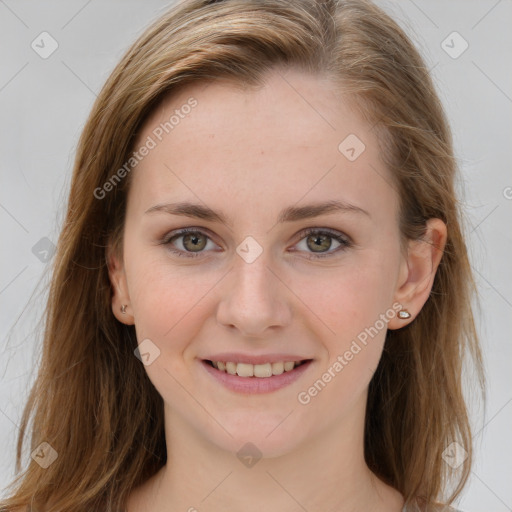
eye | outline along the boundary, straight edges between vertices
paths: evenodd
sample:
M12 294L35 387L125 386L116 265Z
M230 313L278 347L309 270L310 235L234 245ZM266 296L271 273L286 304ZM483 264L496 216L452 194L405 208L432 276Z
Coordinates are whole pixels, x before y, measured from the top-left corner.
M323 229L315 228L308 228L299 234L303 237L297 247L304 241L303 248L305 245L306 251L311 250L311 252L306 257L310 259L323 258L330 257L352 246L352 241L346 236L341 233ZM328 251L332 246L332 239L339 245L332 251Z
M192 257L199 257L208 244L209 240L212 244L210 237L201 231L194 229L188 229L184 228L171 236L164 239L162 243L169 246L169 249L175 254L179 256ZM183 248L177 249L173 248L174 241L178 240L183 239L177 244Z
M301 239L297 247L304 241L305 245L302 252L310 252L306 257L310 259L330 257L352 246L351 240L345 235L341 233L319 228L308 228L300 233ZM207 234L195 228L185 228L177 232L172 233L163 240L162 244L169 246L169 250L178 256L190 257L194 258L200 256L208 246L208 241L215 245ZM329 251L332 246L332 239L339 245L334 250Z

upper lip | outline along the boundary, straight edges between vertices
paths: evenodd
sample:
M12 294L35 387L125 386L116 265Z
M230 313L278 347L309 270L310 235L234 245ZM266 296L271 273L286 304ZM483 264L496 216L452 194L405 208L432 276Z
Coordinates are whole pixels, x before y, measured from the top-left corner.
M255 365L267 363L288 362L298 362L308 360L313 358L304 357L299 355L281 353L279 354L264 354L256 355L231 352L221 353L205 357L203 360L207 360L215 362L229 362L251 364Z

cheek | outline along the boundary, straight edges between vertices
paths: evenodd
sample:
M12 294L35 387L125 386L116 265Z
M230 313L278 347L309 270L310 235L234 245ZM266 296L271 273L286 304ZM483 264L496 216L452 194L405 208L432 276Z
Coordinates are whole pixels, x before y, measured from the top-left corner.
M208 304L208 295L218 280L206 275L196 276L191 272L187 275L168 265L154 262L144 271L137 273L135 266L131 269L134 273L133 288L129 293L133 300L133 307L135 314L135 326L138 343L148 339L157 347L155 361L145 367L148 376L159 393L167 403L188 403L190 398L184 390L183 384L189 381L188 366L193 363L194 354L187 350L193 340L198 338L206 320L211 313L211 308Z
M394 290L393 285L396 273L394 260L377 253L361 257L359 261L323 279L312 279L304 289L309 288L312 292L310 299L316 314L330 329L322 340L328 354L327 360L320 363L316 377L322 381L319 385L323 399L332 400L340 404L352 400L365 390L380 360L387 330L387 322L394 314L392 303ZM325 392L321 387L326 383Z
M303 287L304 292L309 289L309 300L320 318L334 331L336 338L346 339L356 336L361 330L375 322L391 305L393 294L394 270L388 266L384 265L381 258L365 258L356 263L308 280Z
M192 266L176 266L165 253L165 248L161 247L140 248L135 241L126 237L125 263L130 299L135 317L135 325L139 342L147 337L155 342L161 350L181 351L180 341L189 338L196 328L193 320L202 310L205 303L204 299L215 286L218 277L207 271L200 271ZM186 326L188 336L180 336L179 332L184 332Z
M180 338L177 333L184 330L185 325L189 329L198 323L193 321L203 310L207 295L213 289L217 279L204 273L198 274L180 272L168 265L152 265L133 280L134 286L130 293L133 298L133 305L137 330L146 337L153 337L161 343L172 340L174 345Z

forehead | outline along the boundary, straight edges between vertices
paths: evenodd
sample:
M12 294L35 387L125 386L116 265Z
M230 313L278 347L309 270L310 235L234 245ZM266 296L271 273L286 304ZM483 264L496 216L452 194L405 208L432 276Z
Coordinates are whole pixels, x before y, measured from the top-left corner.
M190 85L164 99L146 121L135 145L135 149L150 138L155 145L135 168L133 188L142 203L150 206L159 200L183 198L184 193L188 199L215 196L222 201L239 197L258 203L299 201L303 196L310 200L346 194L365 201L389 202L394 197L389 185L391 179L382 161L379 141L376 134L335 86L326 79L312 76L296 71L273 71L266 76L262 86L244 87L225 80Z

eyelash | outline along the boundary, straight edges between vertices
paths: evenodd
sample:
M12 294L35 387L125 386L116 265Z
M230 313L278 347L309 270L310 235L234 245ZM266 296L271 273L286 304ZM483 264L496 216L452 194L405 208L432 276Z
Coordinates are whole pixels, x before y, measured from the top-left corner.
M349 238L336 232L325 229L312 228L308 228L299 233L300 238L299 242L308 236L312 234L326 235L340 243L341 245L333 251L325 253L310 253L306 257L309 259L320 259L330 257L349 248L353 245ZM189 257L193 258L201 256L204 252L193 253L175 249L171 247L171 242L181 236L191 233L201 234L211 240L211 239L207 234L196 228L184 228L176 232L171 234L171 236L167 236L160 242L164 245L168 245L170 251L180 257Z

